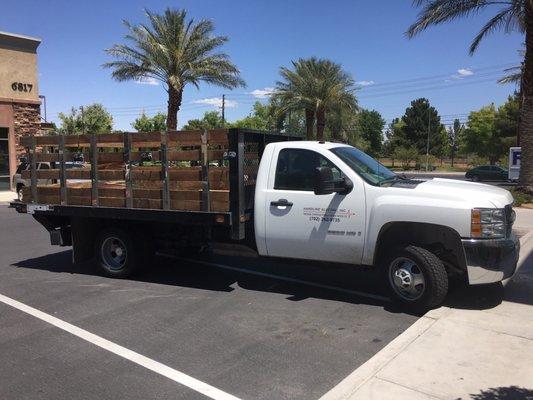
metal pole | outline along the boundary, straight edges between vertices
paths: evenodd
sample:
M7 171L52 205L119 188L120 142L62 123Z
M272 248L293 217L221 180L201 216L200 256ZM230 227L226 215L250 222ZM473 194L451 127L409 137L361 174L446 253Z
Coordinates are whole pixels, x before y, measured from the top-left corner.
M39 95L39 98L43 99L44 107L44 118L45 124L47 121L47 109L46 100L46 96L43 95Z
M426 159L426 173L429 169L429 149L430 131L430 108L428 108L428 131L427 140Z

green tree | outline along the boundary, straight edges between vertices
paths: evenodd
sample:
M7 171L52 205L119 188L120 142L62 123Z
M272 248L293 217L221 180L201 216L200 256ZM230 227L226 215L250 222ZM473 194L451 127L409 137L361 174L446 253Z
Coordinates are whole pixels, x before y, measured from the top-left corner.
M385 141L383 146L383 150L384 154L389 156L393 156L394 150L399 147L406 147L409 145L405 139L403 131L404 123L400 118L394 118L389 125L385 133Z
M113 119L110 113L100 104L95 103L90 105L81 107L77 109L72 106L71 110L68 114L60 113L57 115L61 122L59 129L59 133L70 134L75 134L88 133L92 134L109 133L112 131L113 123Z
M182 103L183 92L187 84L191 84L197 88L203 82L230 89L245 85L236 66L230 61L228 55L218 50L228 39L227 37L214 35L214 23L208 20L195 21L188 19L186 11L167 8L162 15L145 10L149 23L134 25L125 20L125 24L129 32L124 38L133 45L117 44L105 51L117 60L104 64L104 67L113 69L112 75L117 81L136 80L150 78L160 81L164 86L168 94L167 128L174 131L177 126L177 115Z
M414 4L422 9L416 21L408 28L407 35L413 37L433 25L437 25L463 17L467 17L473 14L479 13L492 6L499 7L496 13L482 28L470 45L470 54L474 53L483 39L489 34L499 30L506 32L515 31L525 34L525 41L526 49L522 66L521 95L522 103L520 111L519 129L522 151L520 181L530 188L533 188L533 0L527 0L414 0Z
M497 111L493 103L476 111L471 112L468 118L467 126L464 137L465 150L470 153L474 153L479 157L487 157L492 166L504 152L500 138L497 133L495 126Z
M141 116L134 121L131 125L136 131L141 132L153 132L166 130L166 115L162 113L158 113L151 117L149 117L143 112Z
M221 116L218 111L206 111L201 119L193 119L188 121L183 127L184 130L198 130L215 129L223 127L223 121Z
M253 106L252 112L244 118L229 124L230 127L246 128L251 129L271 131L279 130L279 125L274 106L270 103L265 105L258 101Z
M370 147L369 151L372 156L377 156L381 154L383 142L383 130L385 126L385 121L379 112L374 110L363 110L358 114L357 123L357 127L356 129L359 137L368 142Z
M392 155L393 159L399 160L402 164L402 168L405 170L409 169L411 162L415 162L419 160L420 157L418 151L415 147L406 147L400 146L395 149Z
M450 146L451 166L454 167L454 161L456 153L459 147L459 144L461 140L464 129L464 125L462 125L459 119L455 119L453 125L449 127L447 134L448 134L449 146Z
M402 129L403 137L405 141L404 145L415 147L420 154L426 154L428 141L428 130L429 132L429 154L441 155L443 147L443 128L440 121L440 117L436 109L430 105L429 100L424 98L420 98L411 102L411 105L406 110L402 120L403 124Z
M302 59L292 62L293 69L281 67L280 72L282 80L277 82L274 96L280 103L284 112L290 111L303 110L305 114L306 135L308 140L312 140L314 124L316 119L316 136L318 140L324 140L324 132L327 121L327 115L337 108L344 108L356 111L357 103L354 93L354 82L350 75L342 69L341 65L325 59L314 58Z

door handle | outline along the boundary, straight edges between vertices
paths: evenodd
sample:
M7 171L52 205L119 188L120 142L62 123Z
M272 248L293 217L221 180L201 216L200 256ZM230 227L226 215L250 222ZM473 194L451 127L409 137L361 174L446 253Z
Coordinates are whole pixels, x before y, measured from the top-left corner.
M271 201L270 205L273 206L285 206L290 207L294 204L293 203L288 201L289 200L283 199L281 199L277 201Z

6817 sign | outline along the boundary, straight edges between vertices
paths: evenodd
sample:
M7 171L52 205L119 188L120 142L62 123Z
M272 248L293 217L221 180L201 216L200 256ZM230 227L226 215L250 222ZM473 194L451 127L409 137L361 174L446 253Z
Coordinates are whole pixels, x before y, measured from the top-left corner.
M33 87L33 84L18 82L13 82L11 85L11 87L13 91L26 92L31 92Z

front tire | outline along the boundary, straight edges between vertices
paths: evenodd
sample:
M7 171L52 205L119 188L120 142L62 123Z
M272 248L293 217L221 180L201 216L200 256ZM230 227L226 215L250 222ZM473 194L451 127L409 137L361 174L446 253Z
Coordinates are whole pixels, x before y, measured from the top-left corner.
M95 256L97 265L102 273L108 276L118 278L125 278L130 276L136 272L139 268L142 255L139 250L139 246L135 246L133 238L124 230L116 228L106 228L99 233L95 242Z
M481 180L480 176L478 175L473 175L471 179L474 182L480 182Z
M418 311L423 311L440 306L446 297L448 290L448 277L443 263L437 256L425 249L413 245L402 248L397 248L392 253L385 261L384 265L387 284L392 295L397 300L407 306Z

